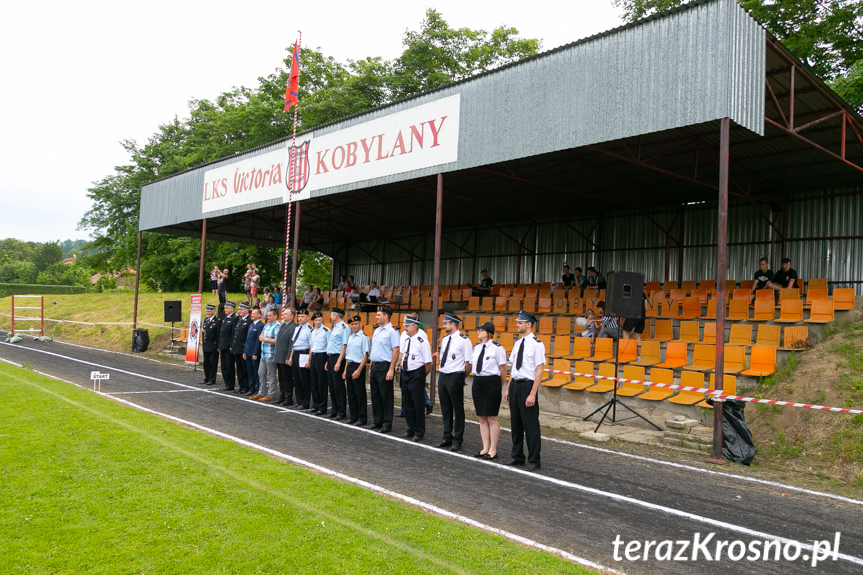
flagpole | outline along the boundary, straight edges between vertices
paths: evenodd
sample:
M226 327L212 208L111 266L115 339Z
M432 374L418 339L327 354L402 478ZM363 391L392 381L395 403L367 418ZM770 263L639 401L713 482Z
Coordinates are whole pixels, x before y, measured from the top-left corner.
M286 231L282 294L283 306L287 303L288 262L287 261L290 250L290 239L292 208L292 193L293 179L296 175L296 152L292 156L289 151L289 159L290 165L288 171L288 176L287 180L289 193L287 208ZM296 131L299 105L297 97L297 102L294 106L294 110L292 134L292 148L294 148L296 140ZM302 32L298 30L299 36L298 42L295 45L295 53L292 57L292 67L299 64L299 51L301 46L302 36ZM295 296L296 278L291 278L295 288L291 290L290 307L296 307ZM299 76L299 70L297 70L297 76ZM289 87L290 85L290 75L289 77Z

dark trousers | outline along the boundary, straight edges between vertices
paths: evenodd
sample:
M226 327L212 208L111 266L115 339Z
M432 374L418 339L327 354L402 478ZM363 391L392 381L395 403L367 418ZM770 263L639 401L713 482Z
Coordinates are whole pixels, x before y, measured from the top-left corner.
M340 371L336 372L335 366L340 354L328 354L327 359L327 374L329 393L332 399L331 412L336 415L344 417L346 414L346 391L344 375L344 362L340 367Z
M234 356L229 350L223 350L220 352L221 366L221 371L224 382L226 388L233 388L235 384Z
M533 386L533 380L518 379L512 381L509 390L509 404L511 415L511 433L513 444L511 455L513 460L524 462L525 458L523 450L523 444L526 438L528 450L528 462L535 464L540 464L541 434L539 420L538 398L532 407L528 408L525 404Z
M402 371L401 376L403 395L403 401L408 433L417 437L422 438L425 433L425 365L419 368L411 371Z
M203 360L204 378L206 382L216 383L219 354L217 350L212 352L203 352Z
M240 393L245 393L249 391L248 377L244 359L242 354L233 354L234 360L234 364L236 368L236 374Z
M300 354L309 354L309 350L294 350L292 360L293 379L296 389L297 403L303 408L308 409L310 405L310 393L311 389L310 378L310 369L300 367Z
M247 373L248 381L247 389L256 395L260 390L260 385L258 371L260 363L260 359L252 359L252 356L247 356L245 363Z
M463 439L465 424L464 395L465 371L440 375L439 384L439 396L444 429L443 438L444 442L451 442L459 445L463 443Z
M370 391L372 404L373 422L376 427L392 428L394 397L394 384L393 380L386 380L386 376L390 366L390 362L373 362L370 371Z
M346 375L347 389L347 401L350 411L350 421L357 421L364 425L367 421L367 405L366 382L366 368L364 367L358 378L354 379L353 374L361 364L348 362Z
M327 374L325 368L327 361L327 353L313 353L311 359L311 384L312 408L317 408L317 411L326 411L328 399L328 391Z
M288 405L294 405L294 389L293 372L292 368L284 363L276 364L280 391L279 401Z

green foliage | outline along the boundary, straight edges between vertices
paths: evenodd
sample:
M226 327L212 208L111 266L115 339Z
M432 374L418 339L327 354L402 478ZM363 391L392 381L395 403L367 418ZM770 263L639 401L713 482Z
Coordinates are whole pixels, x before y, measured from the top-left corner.
M77 262L74 262L69 264L57 263L51 265L39 273L36 279L36 284L49 285L56 285L79 286L90 289L92 272L89 268Z
M7 297L11 295L38 295L61 294L81 294L87 292L86 288L78 286L54 285L22 284L12 283L0 283L0 298Z
M121 142L131 160L87 190L92 206L79 223L79 229L90 230L92 239L84 248L93 252L87 256L87 264L101 271L134 268L136 259L140 192L142 185L196 166L291 136L293 116L282 109L291 56L286 49L285 66L260 79L254 88L241 87L225 92L213 100L195 99L189 102L189 118L162 124L143 146L132 140ZM539 41L517 38L517 29L502 27L490 32L450 28L438 12L429 9L419 31L406 31L403 55L392 63L376 57L341 63L317 49L302 48L298 130L309 129L494 68L538 52ZM182 290L197 289L200 241L188 238L174 238L146 233L142 234L142 280L149 289ZM264 285L277 285L281 280L276 259L281 252L232 243L207 242L207 261L231 269L233 289L238 289L247 262L256 262ZM330 266L327 256L305 252L300 256L300 276L304 281L329 288Z
M38 249L38 244L34 242L25 242L12 238L0 240L0 265L5 260L15 262L32 261L36 254Z
M863 112L863 3L858 0L739 0L740 4L786 46L795 55L810 66L816 75L825 80L850 104ZM624 20L633 21L685 3L681 0L613 0L614 4L624 10Z
M36 282L37 271L36 267L32 262L26 261L19 261L11 262L7 260L5 263L0 263L0 282L5 283L19 283L23 284Z
M329 290L332 286L330 286L332 267L332 259L325 255L312 251L301 251L298 259L299 263L298 270L298 294L305 290L305 286L309 285L319 288L323 291Z

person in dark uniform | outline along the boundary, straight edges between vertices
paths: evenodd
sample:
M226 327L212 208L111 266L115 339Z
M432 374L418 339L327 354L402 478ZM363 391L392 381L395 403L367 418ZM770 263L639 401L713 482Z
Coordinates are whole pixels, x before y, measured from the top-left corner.
M464 396L464 389L466 377L471 368L470 364L473 348L470 338L459 331L460 318L453 314L448 313L444 315L443 326L447 335L441 339L439 370L440 376L438 388L443 424L443 440L436 446L456 452L461 449L465 425Z
M472 396L480 425L480 430L483 447L474 457L491 460L497 460L497 449L500 432L500 426L498 417L502 396L502 383L506 381L507 360L504 348L493 339L495 329L493 323L485 322L476 330L480 341L474 348L470 363L473 368Z
M330 317L332 325L327 347L327 374L329 393L332 400L331 410L328 416L338 421L346 419L346 392L344 363L347 340L350 333L349 327L343 320L345 310L340 308L333 308L330 313Z
M293 381L296 388L297 403L292 409L301 410L308 410L310 406L311 387L310 378L310 365L311 327L308 322L308 311L304 309L296 309L297 322L292 339L292 355L288 360L293 372Z
M221 320L215 316L215 306L208 304L205 308L205 312L206 316L201 325L201 337L203 352L204 379L203 384L212 385L216 383L217 369L218 365L219 353L218 349L221 324Z
M347 384L347 397L350 415L348 423L362 426L367 425L366 366L369 360L370 340L362 330L361 319L360 315L355 315L348 320L351 332L348 338L345 352L346 368L345 377Z
M234 326L231 348L236 368L236 372L239 388L238 393L245 394L249 392L247 371L244 356L244 350L249 328L252 322L249 316L249 306L244 302L240 304L237 312L238 317Z
M523 447L525 440L528 446L527 471L534 471L540 469L541 432L539 422L538 391L543 375L545 361L545 347L542 341L532 333L532 329L536 322L535 316L522 310L516 318L516 327L521 337L515 343L509 358L512 366L509 383L503 397L503 401L508 401L511 414L512 459L503 464L508 465L525 465L525 458Z
M282 326L277 335L274 356L274 360L278 375L280 394L276 405L290 406L294 405L294 387L293 372L288 362L292 352L292 342L294 331L297 325L294 321L294 312L293 308L285 307L282 312Z
M328 384L326 371L327 361L327 347L331 331L323 323L323 317L321 311L317 311L312 315L311 350L311 370L310 375L311 382L312 404L309 411L314 414L321 415L327 415L328 389Z
M223 391L234 391L235 383L235 370L234 357L231 348L232 344L233 334L238 317L234 312L235 304L230 301L226 301L224 307L226 314L225 318L221 322L219 337L218 350L220 354L221 366L221 370L224 383Z
M261 350L262 343L259 339L264 327L260 308L256 308L252 309L249 315L252 321L248 328L246 342L243 351L243 356L246 366L248 381L248 391L246 395L253 399L258 399L265 396L258 395L260 388L260 383L258 374L260 366Z

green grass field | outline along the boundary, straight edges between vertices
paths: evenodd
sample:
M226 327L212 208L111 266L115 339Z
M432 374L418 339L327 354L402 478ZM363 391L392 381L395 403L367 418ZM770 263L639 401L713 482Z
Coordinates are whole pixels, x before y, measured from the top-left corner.
M501 537L446 520L349 484L333 480L230 442L198 432L26 370L0 362L0 468L3 474L0 489L0 573L104 574L131 573L445 573L595 573L556 556L520 546Z

